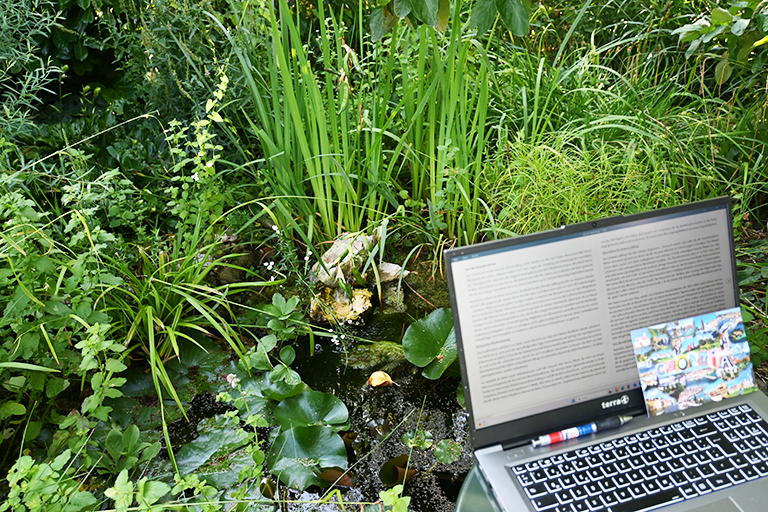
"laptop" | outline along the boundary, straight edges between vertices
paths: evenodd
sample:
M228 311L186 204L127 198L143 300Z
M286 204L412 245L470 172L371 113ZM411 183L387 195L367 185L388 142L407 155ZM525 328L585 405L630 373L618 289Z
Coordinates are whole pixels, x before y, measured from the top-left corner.
M636 329L737 307L739 303L730 198L719 198L659 210L580 223L544 232L446 250L445 259L472 444L479 467L503 511L569 512L604 510L613 512L662 509L666 512L693 510L727 512L764 511L768 502L768 457L768 399L761 391L655 416L648 416L630 334ZM531 441L555 432L616 417L633 418L622 426L534 448ZM714 430L722 425L736 425L741 438L714 445L732 434ZM633 463L631 476L610 476L623 460ZM749 453L727 453L736 445L749 447ZM656 471L663 474L661 483L645 479ZM627 456L628 446L645 451ZM694 465L700 458L707 463L703 470ZM581 479L587 476L595 478L587 485ZM553 483L543 478L555 475Z

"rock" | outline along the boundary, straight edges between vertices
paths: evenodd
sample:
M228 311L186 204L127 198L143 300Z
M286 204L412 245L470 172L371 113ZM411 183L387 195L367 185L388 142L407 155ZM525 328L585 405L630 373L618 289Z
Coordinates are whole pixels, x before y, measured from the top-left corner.
M381 303L382 313L384 314L401 313L406 311L405 298L405 294L403 288L396 282L392 282L382 287Z
M317 322L330 323L341 323L348 320L355 321L372 306L371 301L372 291L365 289L353 289L353 298L350 300L345 292L339 288L324 288L319 295L314 297L310 306L310 317Z
M404 279L410 272L404 269L399 265L387 262L383 262L378 265L378 274L380 283L388 283L400 279L401 273Z
M323 254L322 259L325 268L318 262L313 266L312 271L319 281L331 288L337 288L339 279L352 283L356 282L352 269L362 270L370 253L370 248L374 241L374 236L345 234L338 238L333 244L330 249Z

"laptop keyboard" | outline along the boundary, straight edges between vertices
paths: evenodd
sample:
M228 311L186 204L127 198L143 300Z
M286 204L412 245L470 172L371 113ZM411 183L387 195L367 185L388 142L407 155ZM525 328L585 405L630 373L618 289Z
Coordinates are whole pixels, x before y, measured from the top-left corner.
M768 424L746 404L736 407L576 450L510 468L523 488L536 511L569 512L599 511L632 512L650 510L753 480L768 475Z

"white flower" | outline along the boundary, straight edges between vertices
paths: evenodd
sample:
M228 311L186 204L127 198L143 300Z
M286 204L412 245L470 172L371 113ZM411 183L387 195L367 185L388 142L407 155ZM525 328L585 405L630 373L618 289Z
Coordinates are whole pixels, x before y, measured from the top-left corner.
M199 182L199 175L196 171L191 177L193 181L197 182L198 180Z
M226 381L230 384L232 388L235 388L240 381L240 379L234 374L229 374L225 376Z

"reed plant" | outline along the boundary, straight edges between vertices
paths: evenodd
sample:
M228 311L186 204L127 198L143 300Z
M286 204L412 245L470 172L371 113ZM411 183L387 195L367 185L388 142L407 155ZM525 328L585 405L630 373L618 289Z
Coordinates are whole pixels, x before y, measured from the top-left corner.
M257 289L282 283L282 280L263 281L249 269L237 266L231 261L240 255L233 253L223 253L220 241L205 243L209 229L202 229L202 216L198 215L192 233L185 233L185 223L179 223L179 231L163 244L149 248L138 246L138 266L124 255L109 258L109 265L121 279L120 283L105 288L103 294L106 305L105 312L112 316L112 332L114 337L121 340L131 357L148 360L158 396L163 397L161 385L184 411L177 393L165 368L165 362L172 358L180 358L180 341L186 340L203 348L198 340L202 338L212 338L225 343L240 358L244 358L245 348L236 324L234 295L248 289ZM256 278L217 286L210 284L209 275L215 268L229 267Z
M262 70L253 65L262 49L244 44L259 27L259 20L243 17L234 32L226 32L248 88L251 100L238 113L247 131L256 133L265 164L259 172L268 186L265 196L274 197L273 208L282 226L291 226L316 243L347 231L356 232L377 224L403 204L430 217L427 224L434 233L445 231L451 238L460 235L468 242L476 241L477 218L486 215L474 179L480 172L487 138L486 119L491 65L479 40L466 36L467 29L457 15L446 35L424 26L416 30L400 26L374 44L365 38L354 51L344 40L344 29L333 13L327 14L318 6L316 36L303 40L294 15L284 5L260 4L271 35L270 59ZM223 31L227 27L210 14Z

